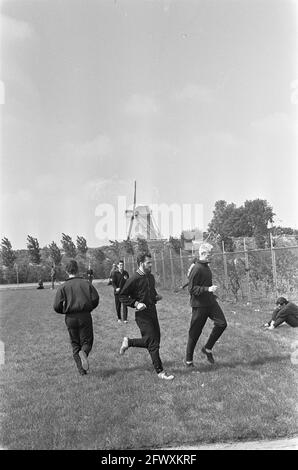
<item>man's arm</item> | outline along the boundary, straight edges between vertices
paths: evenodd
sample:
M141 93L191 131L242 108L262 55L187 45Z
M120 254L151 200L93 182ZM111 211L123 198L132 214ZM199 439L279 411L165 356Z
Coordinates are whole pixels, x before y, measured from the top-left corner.
M90 293L92 305L93 309L94 309L98 306L99 302L99 295L96 289L93 285L90 284Z
M209 287L204 286L200 286L199 284L201 280L200 278L200 274L199 270L194 267L191 272L189 277L188 290L191 296L192 295L198 296L200 295L204 292L208 292L209 291Z
M64 290L60 287L59 287L56 293L56 294L53 306L54 310L58 313L62 314L64 313L63 310L64 303L66 299L65 300Z
M132 277L127 280L121 290L119 296L119 301L125 305L134 308L137 306L135 304L138 302L136 298L136 279Z
M287 305L285 305L279 309L276 313L276 315L274 321L274 328L278 327L281 324L285 321L286 321L288 314L288 310Z
M115 270L112 274L112 278L111 276L112 281L112 285L114 289L114 292L118 287L118 281L117 276Z

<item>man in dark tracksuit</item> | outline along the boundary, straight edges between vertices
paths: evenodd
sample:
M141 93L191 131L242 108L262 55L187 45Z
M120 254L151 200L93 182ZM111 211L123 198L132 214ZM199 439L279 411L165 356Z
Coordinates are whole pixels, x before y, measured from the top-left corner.
M156 306L157 301L161 300L161 296L158 295L155 288L155 280L151 272L152 263L150 253L139 255L137 261L139 267L135 274L130 278L126 282L120 293L120 301L130 307L135 308L135 320L140 330L142 337L135 339L131 339L124 337L120 350L120 354L124 354L129 347L147 348L149 352L155 370L159 378L167 380L171 380L175 377L166 373L163 368L159 353L160 341L160 329L157 315Z
M273 312L271 320L263 326L267 326L270 330L276 328L284 322L293 327L298 327L298 306L292 302L289 302L285 297L279 297L276 302L277 307Z
M186 353L186 367L193 367L193 356L196 345L208 317L213 320L214 326L207 342L201 351L206 355L209 362L214 364L214 359L211 351L215 343L222 334L227 325L225 317L222 310L217 302L214 293L218 288L212 284L212 274L208 265L213 247L209 243L201 244L199 251L200 258L193 268L190 274L188 289L191 297L190 301L192 309L192 316L189 331Z
M99 296L97 291L89 281L78 276L77 277L78 267L76 260L70 260L66 268L69 279L63 285L59 286L55 298L53 309L58 313L65 314L65 322L68 330L73 351L73 356L79 372L81 375L85 375L89 367L88 356L92 348L93 342L93 328L91 311L97 307L99 302Z
M120 292L126 281L129 277L128 271L124 270L124 264L123 260L120 260L118 264L118 270L114 271L112 275L112 285L114 289L115 303L118 322L121 323L121 303L119 298ZM122 303L123 315L123 320L126 324L127 322L127 305L123 304Z

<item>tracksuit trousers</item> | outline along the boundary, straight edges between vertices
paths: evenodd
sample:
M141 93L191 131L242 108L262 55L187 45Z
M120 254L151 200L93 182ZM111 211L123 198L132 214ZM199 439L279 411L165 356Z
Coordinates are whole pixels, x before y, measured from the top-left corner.
M128 310L128 308L125 304L121 304L120 300L119 299L119 295L115 295L115 303L117 316L120 321L121 319L121 305L122 305L122 310L123 316L122 320L125 321L127 320Z
M156 372L159 373L163 371L163 368L159 353L160 341L160 328L155 305L153 305L148 307L144 310L140 312L135 312L135 320L141 332L142 338L130 339L128 341L128 346L130 347L147 348L150 355L153 365Z
M92 317L90 312L79 312L65 315L65 321L68 331L73 352L73 356L76 364L79 370L81 369L81 361L78 353L82 349L86 354L88 356L92 348L94 336L93 335L93 326Z
M206 348L211 350L216 342L222 334L226 327L227 327L227 323L223 312L221 308L217 302L214 302L212 305L204 307L192 307L192 315L190 324L188 340L186 352L186 361L193 361L193 356L196 345L199 338L201 334L203 328L208 318L210 318L215 323L205 347Z

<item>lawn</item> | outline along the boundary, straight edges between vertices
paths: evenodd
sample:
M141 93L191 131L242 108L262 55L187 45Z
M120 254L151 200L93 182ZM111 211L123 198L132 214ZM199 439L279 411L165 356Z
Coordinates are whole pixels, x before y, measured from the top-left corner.
M208 443L232 440L259 439L291 436L298 433L297 386L297 366L291 358L298 331L285 325L272 332L265 331L259 326L270 317L271 306L264 307L229 303L222 304L229 326L214 349L216 364L210 365L199 351L213 324L208 321L196 349L195 361L201 372L191 372L185 369L183 363L190 317L188 294L162 291L163 299L158 305L161 333L161 356L166 370L175 374L175 381L168 382L158 379L152 367L147 350L129 349L124 356L118 355L123 336L139 336L133 310L129 308L129 324L121 325L116 322L112 288L103 284L95 284L100 294L100 304L93 314L95 341L90 357L90 372L86 377L78 375L73 359L63 316L51 310L55 291L48 289L39 291L35 289L1 291L1 339L5 344L5 363L1 366L1 447L11 449L146 449L204 442Z

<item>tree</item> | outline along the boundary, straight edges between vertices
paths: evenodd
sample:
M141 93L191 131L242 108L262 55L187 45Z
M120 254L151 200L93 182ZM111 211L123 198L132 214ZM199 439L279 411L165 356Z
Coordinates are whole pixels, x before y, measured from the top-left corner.
M215 203L215 208L213 212L213 217L208 227L208 231L212 236L212 237L217 239L217 242L220 247L222 247L222 242L224 242L226 252L227 251L233 251L233 243L232 239L234 227L233 226L237 219L236 206L233 202L229 204L224 200L220 200Z
M29 253L29 257L32 263L36 264L40 264L41 258L39 243L37 239L29 235L27 237L27 248Z
M139 253L145 253L149 251L149 249L148 244L146 239L139 237L137 237L137 249Z
M53 262L55 266L59 266L61 264L62 258L62 254L60 249L54 241L50 244L49 245L50 257Z
M109 250L113 252L116 259L118 259L122 256L122 252L121 245L116 239L115 241L109 240L111 244L111 247L109 247Z
M71 237L70 236L63 233L62 232L62 236L61 243L66 256L73 258L76 256L76 248L74 243L73 242Z
M106 259L105 253L99 248L96 248L93 253L94 258L96 261L101 263L102 262Z
M134 248L131 240L125 240L122 242L124 250L127 255L132 255L133 257L134 253Z
M183 238L177 238L170 236L169 239L169 244L174 251L179 254L180 253L180 249L182 249L182 243ZM183 233L182 236L180 237L183 237Z
M259 248L265 248L265 239L268 234L268 222L273 222L274 213L272 208L266 200L258 199L254 200L249 200L245 201L244 205L244 209L248 227L250 231L251 235L255 237L257 246Z
M265 199L246 200L243 206L238 207L233 203L228 204L225 200L220 200L215 203L215 209L213 213L213 217L208 227L208 232L214 236L219 236L219 245L224 241L226 251L232 251L234 247L232 237L254 237L256 242L257 247L262 248L265 246L265 241L268 234L267 222L272 222L274 214L272 208Z
M3 265L9 268L12 268L16 259L16 255L12 248L11 242L5 237L4 237L1 242L1 249L2 261Z
M77 248L78 252L81 256L85 257L88 250L87 242L86 239L82 236L77 236L76 243Z

